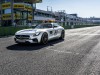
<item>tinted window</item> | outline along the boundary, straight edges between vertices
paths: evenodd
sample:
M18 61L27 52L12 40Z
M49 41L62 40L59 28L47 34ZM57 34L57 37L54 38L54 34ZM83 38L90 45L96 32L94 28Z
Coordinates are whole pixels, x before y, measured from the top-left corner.
M41 29L44 28L52 28L52 24L40 24L35 27L36 28L40 29L39 28Z

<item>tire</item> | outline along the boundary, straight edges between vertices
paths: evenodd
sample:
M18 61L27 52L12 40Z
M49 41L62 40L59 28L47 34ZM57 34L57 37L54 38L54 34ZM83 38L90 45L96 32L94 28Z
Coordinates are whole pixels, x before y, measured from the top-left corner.
M47 44L48 42L48 35L45 31L42 35L41 40L41 44Z
M60 39L64 39L65 35L65 31L63 29L61 33Z

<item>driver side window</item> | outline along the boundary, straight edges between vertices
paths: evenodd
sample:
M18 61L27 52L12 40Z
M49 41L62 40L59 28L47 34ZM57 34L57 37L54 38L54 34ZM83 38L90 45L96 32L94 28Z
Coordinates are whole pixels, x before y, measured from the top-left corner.
M52 24L48 24L47 27L48 28L52 28Z

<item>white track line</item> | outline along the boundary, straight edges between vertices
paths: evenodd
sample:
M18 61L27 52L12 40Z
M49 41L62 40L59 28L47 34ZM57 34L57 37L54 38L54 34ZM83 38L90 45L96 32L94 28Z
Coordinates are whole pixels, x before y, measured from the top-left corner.
M72 54L79 55L78 53L67 51L61 51L53 49L47 48L46 49L54 51L60 53ZM80 55L86 55L84 54L80 54Z
M100 34L86 34L74 33L66 33L66 35L100 35Z

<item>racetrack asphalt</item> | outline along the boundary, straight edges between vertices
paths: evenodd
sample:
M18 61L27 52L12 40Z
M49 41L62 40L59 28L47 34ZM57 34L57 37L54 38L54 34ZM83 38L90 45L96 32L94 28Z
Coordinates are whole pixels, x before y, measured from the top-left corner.
M53 40L51 41L46 45L35 44L21 45L16 44L13 39L14 38L13 36L4 38L0 38L0 75L100 75L100 27L98 26L94 27L83 28L73 29L69 29L65 31L67 33L65 33L66 35L64 40Z

